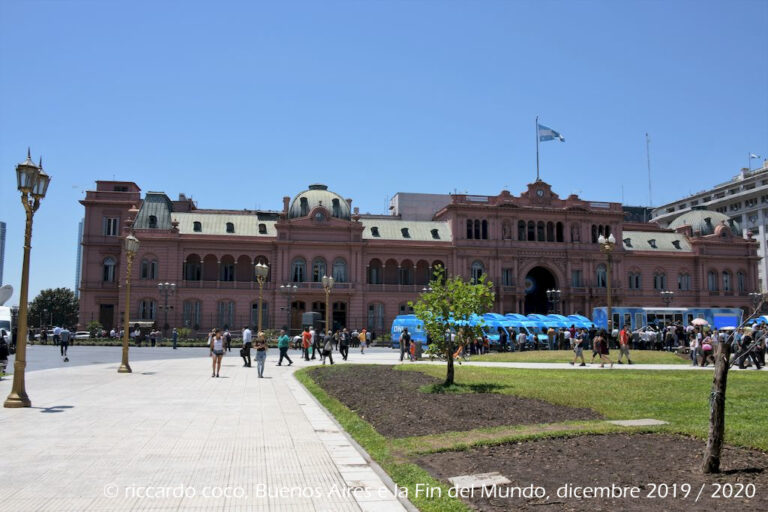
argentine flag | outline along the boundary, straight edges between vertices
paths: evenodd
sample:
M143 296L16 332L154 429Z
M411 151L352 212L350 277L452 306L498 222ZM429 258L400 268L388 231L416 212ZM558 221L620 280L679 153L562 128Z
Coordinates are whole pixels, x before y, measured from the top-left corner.
M562 142L565 141L564 137L558 132L550 128L540 124L538 124L538 131L539 141L548 141L557 139Z

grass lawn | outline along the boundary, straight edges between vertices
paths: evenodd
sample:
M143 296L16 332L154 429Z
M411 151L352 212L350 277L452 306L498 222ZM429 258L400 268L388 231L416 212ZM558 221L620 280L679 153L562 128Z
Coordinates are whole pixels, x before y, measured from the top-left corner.
M501 353L493 352L489 354L470 357L470 361L503 362L555 363L565 363L573 360L574 352L570 350L541 350L539 351L509 352ZM691 364L689 359L679 357L673 353L661 351L648 351L632 350L630 353L633 363L642 364ZM619 350L611 350L610 357L615 363L619 354ZM585 360L589 363L591 356L591 351L584 351Z

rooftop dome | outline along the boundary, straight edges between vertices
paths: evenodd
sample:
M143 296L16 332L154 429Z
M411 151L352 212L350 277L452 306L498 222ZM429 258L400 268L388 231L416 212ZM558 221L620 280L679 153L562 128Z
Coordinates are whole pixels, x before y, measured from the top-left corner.
M331 216L346 220L350 220L350 207L346 200L340 195L328 190L328 186L321 184L311 184L308 189L296 195L291 203L288 213L288 218L293 218L306 217L316 206L322 206L331 212Z
M701 236L706 235L713 234L716 227L724 221L726 225L733 227L732 223L727 215L714 211L699 209L694 209L690 211L682 214L676 218L670 223L669 228L674 230L685 225L691 226L693 233Z

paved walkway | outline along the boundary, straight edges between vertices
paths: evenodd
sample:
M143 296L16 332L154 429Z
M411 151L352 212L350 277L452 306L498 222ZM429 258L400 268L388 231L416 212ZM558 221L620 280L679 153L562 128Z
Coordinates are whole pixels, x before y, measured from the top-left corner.
M132 349L134 374L117 375L120 348L72 347L69 364L62 363L53 346L30 347L27 386L33 409L0 409L0 509L12 511L169 510L401 511L412 505L400 502L391 494L392 484L293 377L294 370L307 364L297 358L294 367L275 367L275 351L270 351L265 379L258 379L255 368L244 368L236 355L225 357L221 378L210 378L210 363L205 349ZM398 360L398 353L388 349L373 349L362 355L352 348L350 363L392 364ZM598 365L581 368L559 363L494 363L472 362L468 365L522 368L559 368L580 371L600 370ZM712 371L685 365L615 365L620 370ZM0 397L7 397L12 379L0 380Z

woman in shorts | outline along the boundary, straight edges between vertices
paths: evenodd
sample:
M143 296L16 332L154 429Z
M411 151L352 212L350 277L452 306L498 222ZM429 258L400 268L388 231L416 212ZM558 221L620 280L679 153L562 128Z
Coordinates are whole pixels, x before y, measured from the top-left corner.
M575 354L573 359L570 363L570 365L574 365L576 361L580 358L581 362L580 366L586 366L585 361L583 354L584 335L582 330L578 332L576 332L574 337L571 337L571 341L573 348L574 354Z
M211 353L213 370L212 377L219 377L219 373L224 351L224 340L220 329L216 329L215 332L211 338L210 345L210 349Z
M607 334L605 330L601 330L597 337L596 335L594 342L595 344L595 349L599 354L601 362L600 368L604 368L604 363L607 362L610 364L610 368L614 367L612 362L609 357L609 350L607 338Z

